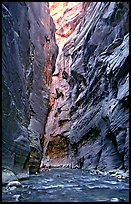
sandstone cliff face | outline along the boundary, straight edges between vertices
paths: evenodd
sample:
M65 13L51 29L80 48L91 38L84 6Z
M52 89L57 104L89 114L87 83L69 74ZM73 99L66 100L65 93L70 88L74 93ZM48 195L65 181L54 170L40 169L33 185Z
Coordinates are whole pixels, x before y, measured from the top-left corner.
M16 175L28 173L29 168L31 173L35 173L39 168L42 155L42 146L44 146L44 162L56 166L83 167L100 169L129 168L129 104L129 67L128 63L129 57L129 46L128 3L110 2L103 2L93 3L83 2L63 2L63 7L58 9L55 15L55 7L59 6L59 2L51 2L50 9L54 12L56 27L56 37L60 47L59 55L55 67L55 62L58 52L58 48L55 42L55 26L49 14L48 2L13 3L5 2L2 7L2 168L14 171ZM61 18L59 11L63 11ZM43 142L43 133L44 135L44 145Z
M18 174L21 173L28 173L28 164L30 149L27 129L29 122L29 105L26 94L26 88L23 69L26 67L29 62L29 55L27 55L29 44L28 22L27 7L24 3L20 4L16 3L4 3L2 6L2 167L13 171ZM20 29L18 23L22 20L23 22ZM19 33L21 28L23 31L23 34ZM26 42L25 46L22 47L22 44Z
M28 3L20 2L6 2L2 4L2 168L14 171L18 176L23 173L25 175L30 168L30 172L34 172L38 171L42 154L41 141L43 134L48 108L49 88L51 81L51 76L53 72L58 49L55 43L55 27L52 19L49 14L49 10L48 3L40 2L37 3L33 2Z
M50 160L51 165L54 166L59 162L60 165L69 166L68 156L67 151L68 153L68 145L67 136L69 132L70 128L70 117L69 110L70 104L68 100L69 94L69 84L67 79L70 72L70 56L65 62L63 52L61 53L62 46L63 46L65 41L67 41L67 37L71 35L80 22L84 16L85 10L89 5L89 3L77 2L50 2L49 4L50 8L50 12L56 25L56 40L59 46L59 55L56 62L55 71L52 77L52 81L50 89L50 97L49 108L51 111L48 116L48 118L45 130L44 143L44 154L49 156L47 158L44 156L44 164ZM70 48L73 45L69 44ZM57 155L59 155L59 160L57 156ZM49 137L52 136L52 139Z
M83 17L84 13L85 13L85 9L88 7L89 3L85 2L49 2L49 6L51 15L53 18L54 22L56 26L56 34L55 32L56 37L56 41L59 46L59 48L62 48L67 39L67 37L69 37L75 29L76 27L80 22Z
M86 13L80 23L69 37L57 59L56 69L52 80L51 91L50 106L51 110L48 117L45 133L44 160L48 165L48 160L52 166L62 166L66 165L74 168L77 167L81 168L84 167L104 170L105 169L123 168L128 169L129 165L129 104L128 100L129 94L129 67L128 63L129 57L129 27L128 20L129 10L127 2L100 2L96 3L92 2L86 10Z
M31 172L35 172L38 171L40 165L42 154L44 128L48 111L49 95L50 85L53 71L54 73L55 62L57 54L57 45L56 47L54 32L55 34L55 27L52 19L49 14L49 8L47 3L33 2L28 4L29 19L30 27L29 34L30 32L30 54L31 58L30 67L28 67L26 77L28 94L29 98L30 108L30 120L28 128L29 137L31 149L30 166Z

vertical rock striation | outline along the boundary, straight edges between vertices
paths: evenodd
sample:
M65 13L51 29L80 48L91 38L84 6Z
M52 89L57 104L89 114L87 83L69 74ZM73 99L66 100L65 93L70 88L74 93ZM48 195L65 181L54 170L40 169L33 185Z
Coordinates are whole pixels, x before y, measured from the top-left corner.
M4 2L2 5L2 166L4 170L7 169L12 171L21 178L22 174L28 174L29 168L31 173L35 173L39 168L42 153L41 140L43 134L48 110L49 89L51 81L51 76L53 72L58 49L54 39L55 27L52 18L50 17L48 3L40 2L31 2L27 3L23 2Z
M29 169L31 174L39 170L40 163L42 156L42 146L44 146L44 162L49 163L53 166L65 166L82 168L82 167L99 169L104 170L119 168L129 169L129 58L129 23L128 25L129 7L128 2L98 2L94 3L82 2L50 2L50 9L56 24L56 38L59 45L59 57L56 59L58 52L58 48L55 42L55 26L50 15L48 2L6 2L2 4L2 165L5 174L13 170L18 177L27 174ZM5 169L10 170L6 173Z
M57 61L56 68L53 77L51 88L50 108L51 110L47 121L45 135L45 162L50 161L51 165L59 166L64 165L81 168L84 167L105 170L120 168L129 169L129 81L129 10L129 6L128 2L92 2L88 8L84 1L85 13L79 24L68 38L66 43L64 45ZM58 31L62 30L61 27Z
M24 174L28 173L28 164L30 149L27 130L29 122L29 103L27 99L26 92L26 87L24 75L26 66L26 69L29 62L29 56L28 52L29 46L28 18L28 11L27 7L25 3L3 3L2 6L2 167L5 169L11 170L18 174ZM22 45L25 44L25 46Z
M69 86L70 88L69 81L70 71L71 57L67 52L66 57L66 61L64 52L61 52L62 47L68 36L70 36L78 25L83 17L85 12L85 5L86 7L90 4L88 3L78 2L50 2L49 7L50 5L50 11L54 21L56 25L56 40L59 46L59 54L57 59L56 64L55 70L52 77L52 81L50 91L50 96L49 109L51 110L48 117L45 130L44 141L44 163L48 163L46 164L49 165L49 159L52 166L56 166L58 163L62 166L69 166L70 164L68 157L68 149L69 143L68 138L70 130L70 101L68 100L69 96ZM70 42L69 49L73 46Z
M49 14L49 10L48 3L38 2L40 3L34 2L30 2L32 3L28 3L28 8L30 28L29 32L30 34L30 57L31 55L30 67L27 69L26 80L28 82L27 87L30 106L30 120L28 128L29 137L31 150L30 159L30 169L32 173L38 171L40 165L42 154L43 137L44 129L45 124L48 111L49 96L51 79L54 71L56 57L57 55L57 45L56 47L54 32L55 34L55 27L52 19Z

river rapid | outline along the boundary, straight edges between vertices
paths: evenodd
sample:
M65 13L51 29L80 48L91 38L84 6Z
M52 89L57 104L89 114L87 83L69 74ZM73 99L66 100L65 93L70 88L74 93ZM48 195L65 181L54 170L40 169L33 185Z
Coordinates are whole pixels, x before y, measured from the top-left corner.
M13 186L9 188L3 186L2 199L3 202L104 202L102 201L109 202L129 202L129 179L120 179L113 177L109 175L102 175L94 174L86 170L80 169L56 168L52 168L51 171L43 171L35 175L31 175L27 178L21 180L22 187L17 187Z

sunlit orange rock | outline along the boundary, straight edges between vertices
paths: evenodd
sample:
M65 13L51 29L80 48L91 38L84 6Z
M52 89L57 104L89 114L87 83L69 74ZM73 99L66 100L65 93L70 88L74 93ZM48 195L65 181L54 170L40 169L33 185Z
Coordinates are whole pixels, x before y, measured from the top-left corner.
M59 46L59 47L63 46L67 39L74 30L81 20L85 11L89 4L88 2L49 2L50 12L50 13L53 18L54 22L56 26L56 41Z

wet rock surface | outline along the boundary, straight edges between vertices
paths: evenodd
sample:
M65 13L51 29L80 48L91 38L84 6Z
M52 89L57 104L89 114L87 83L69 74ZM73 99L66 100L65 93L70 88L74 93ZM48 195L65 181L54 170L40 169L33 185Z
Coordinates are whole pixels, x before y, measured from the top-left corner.
M30 151L27 128L29 123L29 105L26 94L26 85L24 75L23 67L27 65L29 58L27 52L29 47L28 24L27 7L25 3L20 3L22 4L16 3L12 4L7 2L2 5L2 67L2 167L9 169L17 173L21 172L28 173L27 160ZM23 34L26 41L26 46L23 47L23 50L21 50L21 43L24 43L21 38L20 30L24 27ZM23 23L21 26L17 23L23 21ZM27 55L24 59L22 58L24 54Z
M30 172L34 173L39 170L40 163L42 155L42 149L44 128L48 111L49 94L49 90L51 81L51 78L55 64L55 60L57 55L57 47L55 41L54 35L55 31L55 26L49 14L49 10L48 3L40 3L42 2L37 3L33 2L28 4L29 19L30 27L30 37L31 51L30 49L31 55L31 60L30 69L26 70L28 71L26 82L27 81L28 92L30 107L31 114L30 115L30 122L28 127L28 131L30 143L31 150L30 157L30 165L29 163Z
M7 186L10 187L14 186L19 187L21 187L22 186L20 182L18 181L13 181L9 182Z
M56 67L52 81L51 89L50 108L51 110L49 114L46 126L44 150L45 161L48 165L47 159L54 165L59 166L66 164L73 168L80 168L85 167L102 170L119 169L129 169L129 25L128 21L129 10L127 2L100 2L96 3L92 2L86 10L86 13L80 23L69 37L63 47L56 62ZM57 145L58 143L63 150L63 156L64 160L61 159L61 153L57 151ZM63 143L59 142L64 136L66 143L66 149ZM52 155L50 150L51 144L54 149L54 155ZM57 139L57 144L53 142Z
M19 179L17 177L11 170L3 169L2 174L2 184L5 185L12 181L16 181Z
M57 54L57 46L55 42L55 26L51 17L50 18L48 3L40 2L37 3L33 2L4 2L2 5L2 117L2 166L4 169L8 169L14 172L19 177L29 174L29 167L31 173L39 170L40 163L42 152L42 140L48 109L49 88Z

